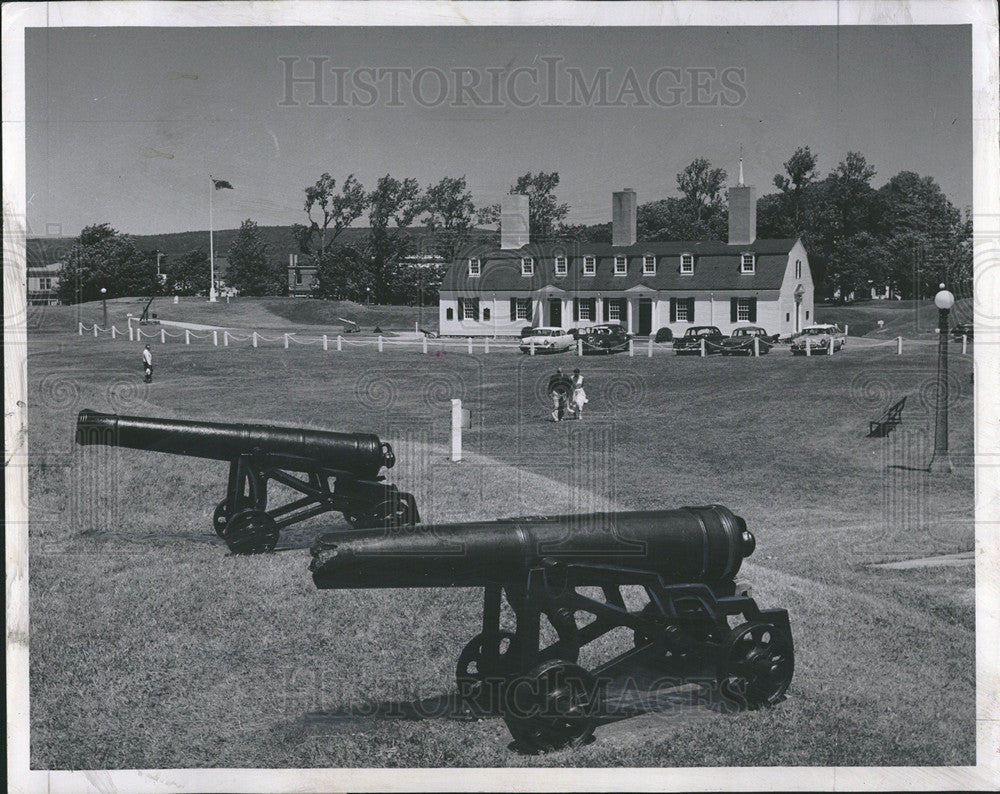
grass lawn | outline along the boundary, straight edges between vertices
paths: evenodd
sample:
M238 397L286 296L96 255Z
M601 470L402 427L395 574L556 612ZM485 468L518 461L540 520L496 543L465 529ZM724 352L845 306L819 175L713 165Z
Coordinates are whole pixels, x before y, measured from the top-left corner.
M220 767L440 766L963 765L976 762L973 568L872 569L869 564L973 549L973 469L961 456L973 453L972 356L952 358L951 449L960 465L950 477L924 474L933 444L934 345L848 347L833 357L794 358L781 348L762 358L602 357L440 354L354 348L339 354L314 347L268 348L155 345L156 381L140 383L139 344L76 336L70 308L29 317L30 654L32 767L54 769ZM480 624L481 592L471 590L316 591L308 574L308 545L323 528L345 526L331 513L283 533L280 554L232 557L211 530L211 511L225 491L226 464L143 452L73 446L74 416L84 407L127 414L294 425L376 433L394 445L399 461L388 479L414 494L425 521L478 519L520 514L723 504L744 517L757 537L757 550L742 570L760 606L788 608L796 646L796 672L787 701L768 711L732 715L668 710L600 727L590 746L536 757L516 754L501 719L466 720L447 707L458 653ZM583 422L547 422L545 383L555 366L581 366L590 400ZM474 415L462 464L448 461L450 398L459 396ZM868 421L908 394L902 425L886 439L867 439Z

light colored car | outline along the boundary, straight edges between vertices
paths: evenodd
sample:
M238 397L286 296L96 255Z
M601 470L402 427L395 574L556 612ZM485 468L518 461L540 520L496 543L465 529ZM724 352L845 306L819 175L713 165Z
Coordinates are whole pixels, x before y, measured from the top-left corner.
M547 352L560 352L568 350L574 346L575 340L565 329L553 327L540 327L532 329L521 338L520 349L522 353L529 353L533 344L536 353Z
M791 345L791 352L795 355L805 355L808 343L811 354L828 354L831 344L834 353L840 350L845 346L846 337L842 330L835 324L814 324L803 329L801 333L794 338Z

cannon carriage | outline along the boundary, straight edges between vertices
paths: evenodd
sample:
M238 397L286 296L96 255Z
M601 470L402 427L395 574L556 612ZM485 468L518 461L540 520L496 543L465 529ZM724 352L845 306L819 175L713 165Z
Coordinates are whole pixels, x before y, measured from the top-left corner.
M317 588L482 586L484 593L482 628L459 653L455 674L459 697L476 714L501 714L518 746L527 751L544 751L587 742L606 715L604 705L608 690L642 671L677 682L698 682L714 704L723 709L756 709L781 702L793 675L794 653L788 615L784 609L762 610L735 578L743 558L753 552L755 541L742 519L720 505L673 510L505 519L492 522L427 526L405 532L381 530L323 535L313 544L311 568ZM632 645L590 670L580 665L581 649L620 627L631 631ZM645 604L628 606L623 590L638 586L646 596ZM514 631L500 627L503 597L515 615ZM543 647L542 637L556 638Z
M412 525L421 520L413 496L387 483L379 471L393 467L395 459L391 446L372 434L334 432L263 425L231 424L113 415L84 410L78 415L76 434L77 444L113 446L225 461L230 463L226 494L213 511L213 528L234 553L254 553L274 550L282 528L329 511L341 511L350 525L357 528ZM269 508L269 485L272 481L301 494L300 498Z

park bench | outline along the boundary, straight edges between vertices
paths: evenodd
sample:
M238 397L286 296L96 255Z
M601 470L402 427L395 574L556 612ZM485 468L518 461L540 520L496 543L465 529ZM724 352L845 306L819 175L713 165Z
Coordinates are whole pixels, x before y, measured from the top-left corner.
M869 438L882 438L887 436L895 426L901 423L902 419L902 412L906 402L906 395L885 411L885 413L877 420L869 422Z

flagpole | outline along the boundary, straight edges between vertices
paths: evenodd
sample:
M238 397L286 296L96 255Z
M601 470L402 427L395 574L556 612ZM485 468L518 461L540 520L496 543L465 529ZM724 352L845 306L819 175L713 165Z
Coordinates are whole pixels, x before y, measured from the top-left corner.
M209 301L216 302L216 295L214 277L214 243L213 220L213 194L215 187L213 179L210 174L210 278Z

